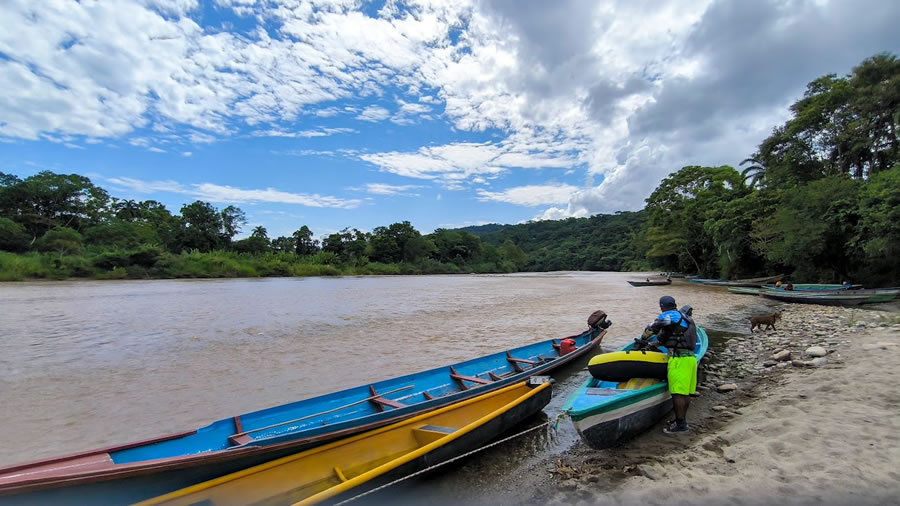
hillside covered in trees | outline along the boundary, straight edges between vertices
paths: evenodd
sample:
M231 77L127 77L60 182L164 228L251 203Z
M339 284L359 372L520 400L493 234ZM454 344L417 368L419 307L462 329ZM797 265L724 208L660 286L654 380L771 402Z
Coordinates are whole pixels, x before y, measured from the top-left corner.
M351 228L319 238L304 224L289 236L270 238L264 227L255 227L247 238L236 239L246 221L243 211L231 205L219 210L203 200L184 205L176 215L157 202L117 199L82 175L42 172L24 179L0 172L0 280L79 277L122 278L392 274L574 270L658 270L695 272L705 277L731 278L785 272L797 281L816 282L851 280L873 286L900 284L900 115L900 62L895 55L881 54L865 60L847 76L826 75L809 83L803 97L791 106L791 118L775 129L739 167L686 166L666 177L651 194L642 211L512 225L496 224L422 234L406 221L376 228L370 233Z

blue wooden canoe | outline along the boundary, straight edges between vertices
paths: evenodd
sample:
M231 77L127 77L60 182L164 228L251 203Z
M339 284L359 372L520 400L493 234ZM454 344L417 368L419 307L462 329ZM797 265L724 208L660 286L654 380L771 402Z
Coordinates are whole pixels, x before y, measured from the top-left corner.
M125 503L155 496L326 443L333 440L386 425L519 382L533 375L541 375L585 355L601 341L607 330L597 326L567 339L575 340L575 348L569 351L556 340L552 339L446 366L220 420L197 430L0 469L0 504L8 494L16 505L32 500L36 503Z
M611 447L618 442L634 436L646 430L652 426L671 409L671 398L666 381L650 378L636 378L621 382L614 382L598 380L592 377L568 399L562 410L570 418L584 441L593 448L600 449ZM704 356L708 347L708 337L704 329L697 327L698 338L694 353L698 361ZM629 343L622 351L633 349L635 343Z

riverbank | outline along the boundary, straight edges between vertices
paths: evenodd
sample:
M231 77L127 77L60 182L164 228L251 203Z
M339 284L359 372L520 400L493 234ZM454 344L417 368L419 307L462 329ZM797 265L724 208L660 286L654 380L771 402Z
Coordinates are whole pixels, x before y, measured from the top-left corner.
M71 280L87 279L98 280L202 279L382 275L419 275L475 273L508 273L516 271L516 266L508 262L486 262L460 265L428 259L413 263L408 262L390 263L359 261L349 263L341 261L334 253L320 252L313 255L299 256L292 253L275 253L255 254L220 251L204 252L193 251L173 254L156 247L148 247L136 250L118 250L95 253L60 255L56 253L36 252L18 254L0 251L0 281Z
M592 451L581 442L561 458L533 471L533 478L512 503L545 504L689 504L704 503L761 504L780 503L873 504L891 502L900 494L900 473L895 468L900 459L900 422L897 418L900 398L893 380L900 364L900 322L896 314L859 309L785 305L783 319L777 323L778 330L731 338L704 366L705 376L689 413L692 434L675 438L661 433L662 422L646 434L609 451Z

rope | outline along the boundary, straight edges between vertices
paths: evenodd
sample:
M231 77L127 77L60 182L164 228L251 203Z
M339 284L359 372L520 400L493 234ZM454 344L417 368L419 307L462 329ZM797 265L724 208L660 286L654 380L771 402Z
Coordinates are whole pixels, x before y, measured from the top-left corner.
M383 485L335 504L334 506L340 506L394 485L444 465L497 445L528 433L552 425L549 421L525 430L481 447L426 468L395 480Z

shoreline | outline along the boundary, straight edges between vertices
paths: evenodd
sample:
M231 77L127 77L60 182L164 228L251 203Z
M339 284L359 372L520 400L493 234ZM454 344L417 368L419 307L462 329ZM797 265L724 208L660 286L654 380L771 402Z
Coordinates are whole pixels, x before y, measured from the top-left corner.
M900 472L893 469L900 460L900 422L896 418L900 404L900 394L894 393L893 373L900 365L900 315L856 308L785 304L778 330L733 337L704 361L697 397L693 398L687 418L693 430L688 435L675 437L662 434L663 420L637 438L605 451L593 451L580 441L555 461L546 461L532 469L532 479L522 483L517 495L500 501L510 504L699 504L713 503L768 504L776 501L803 504L872 504L888 502L900 495Z

